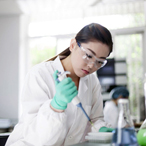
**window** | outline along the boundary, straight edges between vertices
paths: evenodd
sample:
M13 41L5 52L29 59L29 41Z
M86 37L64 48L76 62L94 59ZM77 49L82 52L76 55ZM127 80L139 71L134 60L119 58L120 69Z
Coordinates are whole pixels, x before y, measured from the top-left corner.
M31 66L32 66L48 59L52 57L56 54L56 38L50 37L42 37L40 38L36 38L30 39L29 43L30 53L30 58Z
M140 106L140 98L142 98L143 94L143 66L142 55L143 51L142 44L142 34L140 33L138 34L120 35L115 36L115 58L125 58L127 63L127 74L128 84L128 88L130 92L130 104L131 114L137 119L139 119L140 111L139 112Z

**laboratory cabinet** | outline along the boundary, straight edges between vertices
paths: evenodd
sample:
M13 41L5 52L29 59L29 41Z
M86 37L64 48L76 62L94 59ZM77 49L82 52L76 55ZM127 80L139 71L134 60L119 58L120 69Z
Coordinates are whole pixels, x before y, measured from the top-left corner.
M112 89L118 86L123 86L127 87L127 64L125 59L120 59L110 58L112 59L107 59L107 64L102 68L96 71L96 74L100 82L102 89L103 102L104 101L105 101L110 99L109 94Z

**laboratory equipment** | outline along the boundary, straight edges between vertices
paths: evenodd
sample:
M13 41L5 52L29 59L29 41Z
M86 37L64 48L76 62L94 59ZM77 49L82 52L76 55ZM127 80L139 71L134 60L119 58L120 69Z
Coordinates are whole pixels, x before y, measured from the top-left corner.
M97 142L106 143L111 142L111 141L113 134L112 132L90 132L90 134L89 132L87 136L84 136L86 137L84 138L90 142L94 142L99 143Z
M131 120L129 108L129 103L128 99L119 99L118 104L119 111L119 115L118 120L117 127L113 133L112 142L112 146L138 146L136 134L133 124L133 121Z
M146 118L145 120L141 126L138 132L137 136L138 144L141 146L146 146Z
M138 144L141 146L146 146L146 119L145 119L138 132L137 136ZM145 102L145 106L146 104L146 73L145 76L144 88Z
M78 107L81 108L81 109L87 118L90 123L94 128L96 131L97 131L95 127L94 126L93 122L91 120L82 106L82 104L77 96L73 98L72 103ZM64 73L58 72L57 77L58 75L57 81L60 82L65 78L66 78L66 74L71 74L69 73L71 72L67 71L62 72Z

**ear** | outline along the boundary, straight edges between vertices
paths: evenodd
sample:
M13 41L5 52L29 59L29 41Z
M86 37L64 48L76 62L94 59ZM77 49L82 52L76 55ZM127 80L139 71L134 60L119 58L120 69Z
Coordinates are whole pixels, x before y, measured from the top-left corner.
M72 40L71 38L70 47L69 48L72 53L73 48L74 49L76 45L76 39L74 37Z

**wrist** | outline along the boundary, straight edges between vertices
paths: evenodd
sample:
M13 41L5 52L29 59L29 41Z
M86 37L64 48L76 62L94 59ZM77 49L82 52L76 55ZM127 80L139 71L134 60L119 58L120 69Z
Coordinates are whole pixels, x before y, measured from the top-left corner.
M67 104L65 104L61 105L60 102L57 102L56 97L55 95L51 102L51 106L55 109L60 111L61 110L62 111L66 109L67 108Z
M51 103L50 106L50 107L53 111L61 113L65 111L64 110L54 109L56 108L52 107Z

